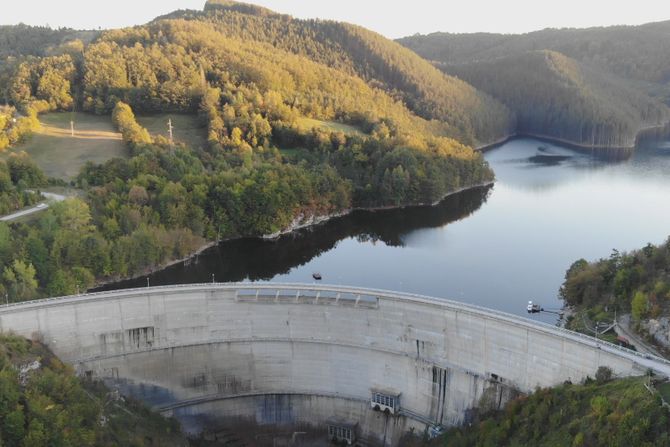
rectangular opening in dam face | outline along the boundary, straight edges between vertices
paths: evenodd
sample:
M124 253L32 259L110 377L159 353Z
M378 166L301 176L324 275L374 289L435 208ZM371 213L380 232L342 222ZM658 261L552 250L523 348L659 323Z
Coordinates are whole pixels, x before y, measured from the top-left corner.
M327 423L328 431L328 439L334 443L344 443L347 445L351 445L355 443L357 438L356 434L357 424L353 424L334 419L330 419Z
M149 348L154 344L155 328L152 326L148 327L143 327L131 329L126 330L126 338L127 346L136 349Z

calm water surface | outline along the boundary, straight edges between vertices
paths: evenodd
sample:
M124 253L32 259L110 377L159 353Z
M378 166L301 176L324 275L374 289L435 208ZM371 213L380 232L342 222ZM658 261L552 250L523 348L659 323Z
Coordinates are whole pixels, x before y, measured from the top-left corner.
M566 270L577 258L595 259L609 256L613 248L623 251L638 248L649 242L660 243L670 235L670 146L666 143L638 150L630 160L614 163L604 161L558 146L525 139L512 141L485 155L498 179L493 187L464 192L450 197L438 206L373 212L361 212L271 241L249 239L227 242L204 253L188 265L176 265L151 276L151 285L201 282L234 281L313 282L312 272L321 272L324 284L339 284L398 290L448 298L489 307L525 316L525 305L531 298L547 308L559 309L562 305L557 295ZM109 286L115 288L146 285L146 278ZM557 320L551 314L535 317L551 323Z

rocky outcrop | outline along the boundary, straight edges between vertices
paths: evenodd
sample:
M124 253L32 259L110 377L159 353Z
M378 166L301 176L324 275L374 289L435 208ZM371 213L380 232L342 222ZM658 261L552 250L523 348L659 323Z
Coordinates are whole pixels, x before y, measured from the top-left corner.
M639 324L653 339L657 343L666 349L670 349L670 318L665 316L654 319L644 320Z

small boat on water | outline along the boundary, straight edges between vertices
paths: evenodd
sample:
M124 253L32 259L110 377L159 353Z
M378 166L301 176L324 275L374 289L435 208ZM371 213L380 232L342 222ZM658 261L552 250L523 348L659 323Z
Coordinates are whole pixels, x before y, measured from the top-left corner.
M527 307L527 311L529 314L532 313L538 313L542 311L544 311L543 310L539 304L533 303L533 301L529 301Z
M316 280L322 280L322 277L320 273L318 272L314 272L312 275L312 277Z

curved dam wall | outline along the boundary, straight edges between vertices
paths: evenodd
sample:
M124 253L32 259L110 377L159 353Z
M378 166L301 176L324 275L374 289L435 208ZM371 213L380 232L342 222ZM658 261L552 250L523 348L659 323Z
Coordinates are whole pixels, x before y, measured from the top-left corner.
M373 290L309 285L210 284L137 289L44 300L0 307L0 329L43 340L60 358L74 366L80 375L102 379L167 414L175 415L188 431L196 432L228 426L308 427L312 434L325 436L328 421L354 426L357 436L372 445L395 445L408 430L420 433L432 424L451 425L466 422L473 407L499 407L515 393L592 376L600 365L610 366L618 376L642 374L649 368L668 375L670 364L565 330L494 311L440 299ZM370 409L371 390L400 395L400 414L388 415Z

